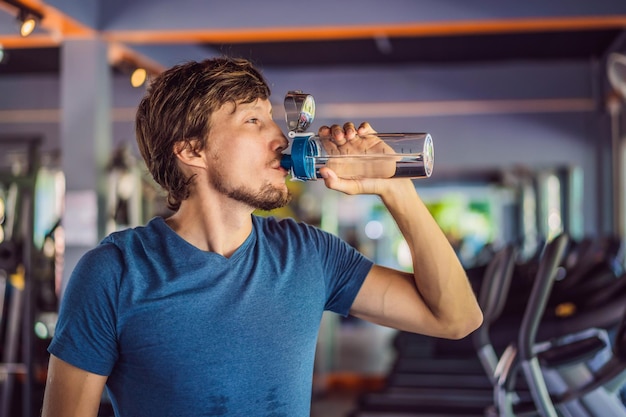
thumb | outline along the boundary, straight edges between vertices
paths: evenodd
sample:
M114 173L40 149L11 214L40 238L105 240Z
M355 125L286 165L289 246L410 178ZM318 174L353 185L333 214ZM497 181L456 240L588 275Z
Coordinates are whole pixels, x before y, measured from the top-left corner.
M328 188L332 188L331 185L335 182L339 180L339 178L333 170L327 167L323 167L321 168L320 168L319 172L325 183L325 184Z
M360 193L361 189L359 181L353 180L348 180L338 177L336 173L331 169L327 167L322 167L319 172L324 181L327 188L337 191L342 192L349 195L358 194Z

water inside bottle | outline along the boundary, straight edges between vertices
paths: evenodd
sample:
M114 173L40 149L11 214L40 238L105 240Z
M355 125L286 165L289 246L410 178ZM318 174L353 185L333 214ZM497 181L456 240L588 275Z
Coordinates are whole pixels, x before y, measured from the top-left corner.
M320 178L319 169L325 166L331 169L341 178L349 179L368 178L413 178L426 177L430 175L429 169L425 166L423 156L419 155L378 154L366 155L340 155L320 157L315 158L316 177Z

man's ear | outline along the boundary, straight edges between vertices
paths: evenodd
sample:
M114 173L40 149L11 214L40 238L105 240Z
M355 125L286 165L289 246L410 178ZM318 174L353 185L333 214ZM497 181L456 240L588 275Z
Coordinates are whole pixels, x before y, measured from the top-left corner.
M186 165L194 167L204 167L204 160L202 156L202 153L197 150L199 148L198 144L198 140L193 140L189 141L179 141L174 144L174 148L173 150L179 161Z

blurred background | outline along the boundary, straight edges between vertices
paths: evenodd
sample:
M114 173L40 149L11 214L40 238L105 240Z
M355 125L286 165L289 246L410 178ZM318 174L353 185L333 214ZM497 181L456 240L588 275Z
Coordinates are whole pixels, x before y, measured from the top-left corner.
M616 277L622 277L625 222L626 92L626 2L619 0L466 1L456 0L317 1L313 2L164 0L0 0L0 341L0 416L37 416L47 363L46 347L53 335L57 306L68 276L80 256L109 232L144 223L155 215L166 214L163 196L147 174L134 142L134 111L151 78L168 67L181 62L225 55L249 58L259 66L271 85L275 119L286 129L282 99L288 90L301 90L314 96L318 107L311 130L335 123L369 121L379 132L428 132L433 136L435 151L434 173L413 183L452 243L478 289L484 268L498 249L513 242L520 250L519 263L528 266L547 242L562 232L593 249L587 258L609 266ZM356 407L356 394L383 386L398 352L398 334L388 329L330 315L323 317L316 364L313 412L329 417ZM378 199L366 196L352 197L326 192L322 183L293 181L289 183L296 197L291 205L270 215L295 217L340 235L380 264L407 269L411 266L406 244ZM510 315L515 317L526 301L522 292L511 296ZM597 319L611 327L622 310L617 307ZM454 349L462 354L473 350L460 342ZM421 340L427 351L438 341ZM334 393L348 393L335 403Z

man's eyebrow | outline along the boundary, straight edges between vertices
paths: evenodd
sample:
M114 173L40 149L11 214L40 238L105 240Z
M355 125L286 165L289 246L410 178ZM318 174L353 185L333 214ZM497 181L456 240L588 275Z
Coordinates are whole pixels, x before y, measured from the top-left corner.
M240 102L236 103L236 109L247 110L255 110L260 108L259 104L255 102Z
M258 101L247 103L238 103L237 108L237 110L246 111L248 111L265 110L265 106L261 105L261 103L257 100ZM273 113L273 106L270 106L270 115L274 114Z

